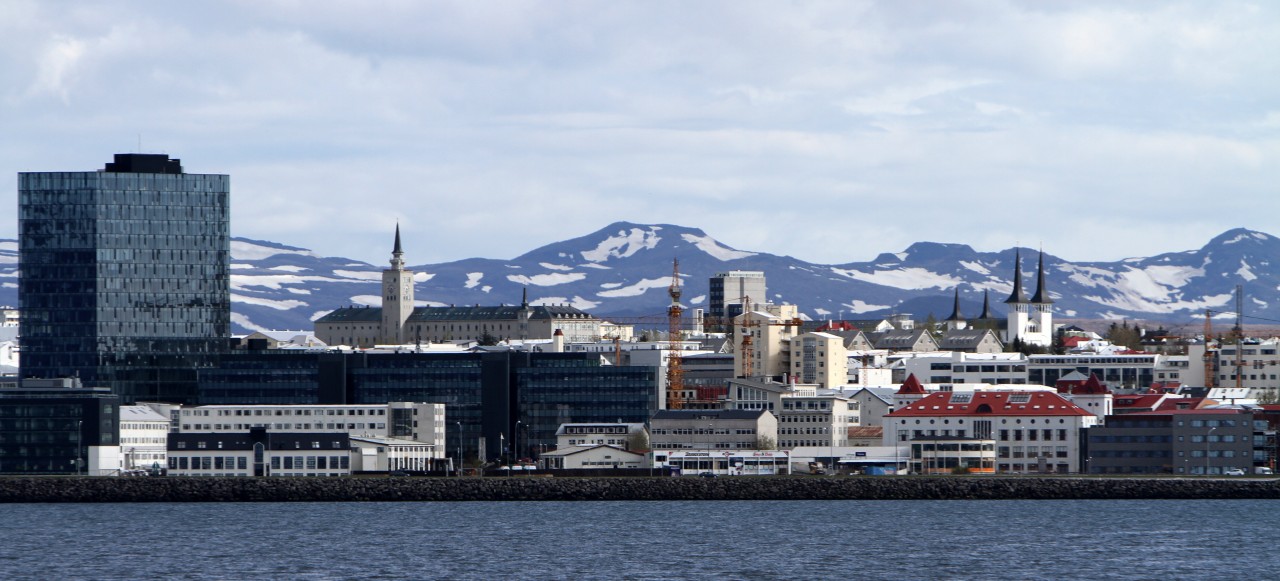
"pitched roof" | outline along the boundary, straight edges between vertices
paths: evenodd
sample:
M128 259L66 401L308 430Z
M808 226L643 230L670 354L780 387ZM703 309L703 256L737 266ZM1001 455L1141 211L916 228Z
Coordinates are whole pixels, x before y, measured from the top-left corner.
M984 338L990 335L994 338L994 332L987 329L966 329L962 330L953 330L945 332L943 336L938 342L939 349L946 350L951 350L972 349L978 347L982 342Z
M895 417L975 416L1079 416L1086 417L1094 415L1067 400L1057 393L1049 391L978 391L974 392L936 392L887 415Z
M925 389L915 376L914 374L910 374L896 393L901 395L920 394L925 394L927 393Z

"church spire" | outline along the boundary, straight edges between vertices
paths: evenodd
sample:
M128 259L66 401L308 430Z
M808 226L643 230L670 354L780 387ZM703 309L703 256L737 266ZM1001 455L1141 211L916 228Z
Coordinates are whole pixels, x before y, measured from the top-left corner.
M1044 254L1041 249L1039 260L1037 278L1037 287L1034 294L1030 300L1031 303L1042 304L1052 304L1053 302L1046 288L1046 280L1044 266Z
M393 268L398 269L403 269L404 264L399 225L397 221L395 235L394 246L390 263Z
M989 290L984 290L983 308L978 320L994 319L996 318L990 309L989 296Z
M960 308L959 286L957 286L955 290L955 295L952 314L945 321L955 321L957 322L965 320Z
M1013 289L1005 304L1016 304L1028 302L1022 287L1022 275L1020 261L1020 249L1016 249L1015 260L1015 270L1013 282Z

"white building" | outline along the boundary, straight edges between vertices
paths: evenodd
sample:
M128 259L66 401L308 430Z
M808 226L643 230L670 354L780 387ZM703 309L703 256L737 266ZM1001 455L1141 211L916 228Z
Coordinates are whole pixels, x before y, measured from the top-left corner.
M119 443L121 463L118 469L124 472L143 470L161 469L167 466L167 457L166 448L170 425L169 418L145 405L121 405L120 409L119 428Z
M592 444L565 447L542 453L538 459L544 469L637 469L649 467L647 455L605 444Z
M924 353L900 360L905 374L927 379L924 383L937 384L1010 384L1019 385L1028 383L1028 358L1020 353L972 353L945 351Z
M346 433L337 432L287 433L272 433L260 428L238 433L204 433L170 434L168 444L168 476L242 477L295 476L345 476L351 474L351 453L349 440Z
M791 461L788 451L772 450L741 450L737 451L689 450L660 453L655 452L655 467L671 467L674 475L687 476L701 476L709 473L720 476L791 475Z
M604 424L582 423L568 423L559 425L556 434L556 450L562 450L574 447L605 445L624 450L630 450L634 443L640 444L641 450L647 446L648 432L643 423L608 423Z
M1078 473L1080 465L1080 430L1099 424L1096 416L1051 390L1021 391L1001 389L997 391L939 392L922 396L884 417L884 444L889 445L917 440L978 441L993 441L996 453L994 471L1001 473Z
M780 408L777 413L778 429L777 448L782 449L791 449L802 446L832 446L839 447L848 445L848 428L858 422L857 409L851 409L849 398L841 393L828 390L818 390L810 386L795 386L794 391L781 395Z

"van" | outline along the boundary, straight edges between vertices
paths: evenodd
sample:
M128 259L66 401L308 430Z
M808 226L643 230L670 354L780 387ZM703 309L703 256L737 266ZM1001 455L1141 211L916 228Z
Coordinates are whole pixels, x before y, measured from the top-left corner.
M1258 475L1273 475L1273 470L1269 467L1261 466L1256 468L1255 466L1254 473Z

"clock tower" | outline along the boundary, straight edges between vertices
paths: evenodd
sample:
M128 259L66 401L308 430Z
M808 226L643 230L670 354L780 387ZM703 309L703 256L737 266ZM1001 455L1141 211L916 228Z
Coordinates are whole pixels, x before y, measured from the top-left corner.
M399 228L397 223L393 251L389 269L384 269L382 276L382 315L380 344L402 344L406 342L405 324L414 309L413 271L405 270Z

